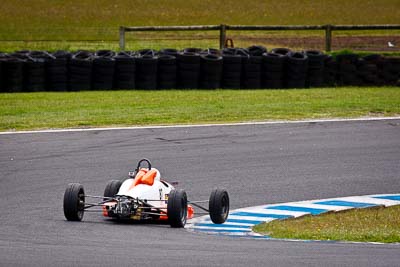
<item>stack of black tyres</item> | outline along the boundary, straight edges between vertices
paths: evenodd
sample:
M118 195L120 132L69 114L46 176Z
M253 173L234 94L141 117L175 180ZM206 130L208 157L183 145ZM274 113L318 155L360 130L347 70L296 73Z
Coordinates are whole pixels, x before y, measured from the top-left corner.
M72 55L70 62L69 69L70 73L69 86L70 91L90 90L91 88L92 73L93 55L91 52L85 51L78 51Z
M144 49L138 51L137 57L135 58L136 62L136 88L139 89L152 90L157 89L157 78L158 58L155 51L151 49Z
M177 57L178 51L175 49L163 49L159 51L158 60L158 89L172 89L177 88Z
M387 85L393 85L400 86L400 57L388 57L382 62L381 63L380 68L381 72L381 76L386 86Z
M223 57L214 51L208 51L208 53L202 53L201 58L201 68L200 87L204 89L214 89L221 88L221 80L223 64Z
M71 54L69 52L60 50L51 54L51 59L47 61L46 70L46 76L47 90L54 91L68 91L68 77L69 69L68 71L69 62L71 58Z
M381 56L377 54L373 54L369 55L359 59L357 63L357 71L358 77L362 83L358 85L366 85L364 86L373 85L377 85L381 84L381 81L379 76L377 62L381 60Z
M177 74L177 79L179 88L186 89L194 89L199 88L200 73L201 67L200 52L198 52L198 49L185 49L177 54L177 67L178 65Z
M289 88L304 88L306 87L306 83L308 68L308 59L307 55L303 52L290 52L287 56L286 82L286 87Z
M2 82L3 92L22 92L24 88L23 89L24 83L24 67L25 59L18 54L13 53L9 55L4 55L0 58L2 66Z
M243 51L233 48L226 48L222 50L223 64L222 79L221 84L222 82L222 88L229 89L237 89L241 88L242 65Z
M286 77L287 73L287 66L288 62L287 57L288 59L288 54L292 52L293 51L287 48L275 48L271 50L271 53L277 54L283 56L282 58L283 62L283 68L282 73L283 71L282 78L282 84L281 88L283 88L287 87L287 81Z
M262 88L262 79L261 81L262 65L263 59L262 55L267 52L266 48L262 46L251 46L246 49L247 54L248 55L242 58L242 76L241 87L247 89L257 89Z
M187 53L194 53L199 54L203 52L203 49L199 48L184 48L182 51L182 52Z
M5 58L5 54L1 52L0 53L0 92L4 92L5 90L3 86L3 79L2 64L2 59Z
M262 80L262 88L274 89L283 88L284 86L284 82L285 64L287 56L283 54L279 54L273 52L263 53L262 60L262 75L261 73Z
M92 90L109 90L113 88L114 76L115 64L114 55L115 57L115 52L108 50L100 50L95 52L93 60L92 75Z
M329 55L330 56L326 56L324 60L324 71L323 75L324 79L324 86L329 87L335 86L336 84L338 69L338 65L336 61L333 57Z
M26 58L24 74L24 85L25 91L30 92L44 91L46 88L46 63L51 57L47 52L41 51L31 51L26 54Z
M124 51L125 52L120 52L114 56L115 63L114 78L114 82L113 89L135 89L136 87L135 81L136 73L136 65L135 54L134 52Z
M204 50L203 50L199 53L202 54L210 54L217 55L221 56L222 54L220 50L218 49L213 48L209 48Z
M336 59L338 63L338 73L337 80L339 85L345 85L355 86L360 84L360 79L359 79L357 71L358 55L354 54L340 54L342 55L337 55Z
M321 52L322 51L314 50L306 50L305 53L307 55L308 59L308 70L306 82L306 86L309 87L323 87L324 83L324 62L326 55Z
M21 90L18 92L27 92L28 90L27 86L26 88L26 83L27 83L29 79L26 77L27 71L26 72L27 69L28 61L31 60L28 55L31 51L29 50L18 50L20 51L16 51L10 55L14 58L17 58L21 60L22 62L22 63L21 84Z

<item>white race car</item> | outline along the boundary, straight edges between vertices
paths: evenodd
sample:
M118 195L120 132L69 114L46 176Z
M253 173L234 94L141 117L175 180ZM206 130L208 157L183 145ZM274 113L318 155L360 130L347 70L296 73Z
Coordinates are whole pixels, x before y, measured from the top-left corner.
M122 180L112 180L108 182L104 191L104 196L96 196L86 195L83 186L78 183L72 183L68 185L64 195L64 214L67 220L72 221L81 221L86 210L98 207L102 207L96 211L102 212L104 216L119 219L168 221L171 227L184 227L187 220L194 217L194 206L208 213L212 221L217 224L221 224L225 222L228 216L229 210L229 197L228 192L224 189L214 189L211 194L209 200L195 201L188 201L185 190L177 189L171 184L162 179L159 171L151 166L150 160L143 159L138 162L136 170L129 173L129 178ZM86 203L87 198L100 199L98 203ZM147 168L141 167L142 163L147 163ZM208 202L208 208L201 205Z

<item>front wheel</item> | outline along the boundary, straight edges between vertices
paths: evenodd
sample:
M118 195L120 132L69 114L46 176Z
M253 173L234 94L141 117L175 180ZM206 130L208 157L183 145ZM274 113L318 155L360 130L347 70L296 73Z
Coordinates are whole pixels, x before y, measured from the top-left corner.
M187 218L187 196L185 191L181 189L177 190L173 189L170 193L168 198L167 211L168 220L170 224L171 227L177 228L181 228L185 226Z
M211 194L210 196L209 203L209 211L211 220L216 224L221 224L225 222L228 216L229 212L229 197L228 192L224 189L214 189Z
M69 221L81 221L83 217L84 213L85 201L85 196L84 189L82 185L78 183L70 183L66 189L64 195L64 199L63 206L65 218Z

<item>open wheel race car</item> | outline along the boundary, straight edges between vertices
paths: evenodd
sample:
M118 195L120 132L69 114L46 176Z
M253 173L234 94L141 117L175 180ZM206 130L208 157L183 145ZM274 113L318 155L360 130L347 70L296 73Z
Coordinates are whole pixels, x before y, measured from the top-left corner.
M209 200L195 201L188 201L187 196L185 191L181 189L175 189L173 185L161 179L160 171L152 167L150 161L144 158L138 162L137 167L134 171L129 172L129 178L122 180L113 180L109 181L104 190L104 196L98 196L86 195L83 186L78 183L72 183L68 185L65 192L63 205L65 218L69 221L81 221L85 211L96 211L101 212L105 217L109 217L117 219L126 219L142 221L149 220L167 221L171 227L184 227L188 219L194 218L194 206L204 211L200 215L209 214L212 221L217 224L221 224L225 222L228 216L229 210L229 196L226 190L222 189L214 189L211 193ZM86 199L99 199L98 203L87 203ZM147 163L147 168L140 166L144 163ZM208 208L201 205L208 202Z

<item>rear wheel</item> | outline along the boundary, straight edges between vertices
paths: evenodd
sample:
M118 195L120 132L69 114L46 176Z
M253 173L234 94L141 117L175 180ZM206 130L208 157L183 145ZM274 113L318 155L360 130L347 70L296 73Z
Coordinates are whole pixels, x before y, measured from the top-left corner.
M123 183L119 180L110 180L107 184L104 191L104 197L114 197L118 192L122 184Z
M211 220L216 224L221 224L225 222L228 216L229 212L229 197L228 192L224 189L214 189L211 194L210 196L209 205L209 211Z
M64 201L63 206L65 218L69 221L81 221L83 217L84 213L85 199L84 189L82 185L78 183L70 183L66 189L64 196Z
M181 190L172 190L169 195L167 207L167 212L168 220L171 226L172 227L177 228L181 228L185 226L187 218L187 196L185 191L180 189Z

